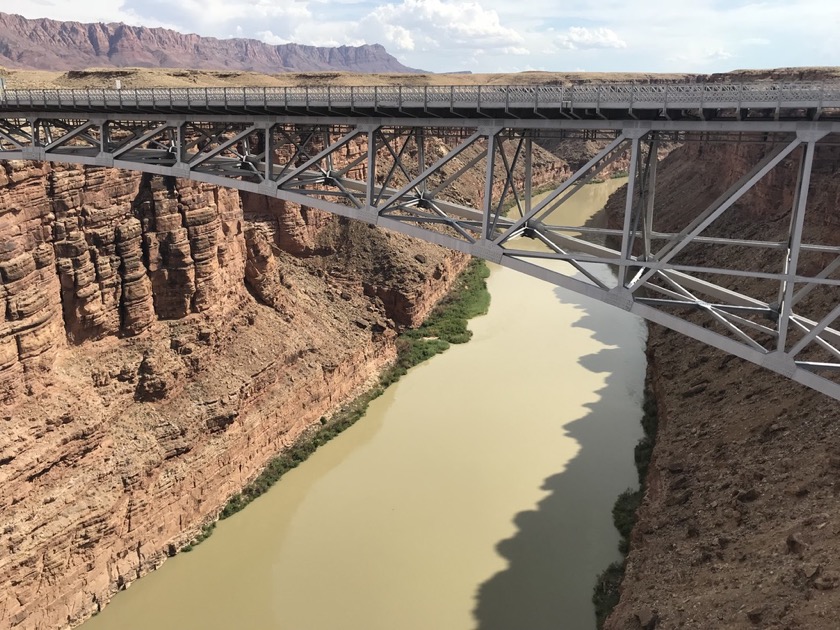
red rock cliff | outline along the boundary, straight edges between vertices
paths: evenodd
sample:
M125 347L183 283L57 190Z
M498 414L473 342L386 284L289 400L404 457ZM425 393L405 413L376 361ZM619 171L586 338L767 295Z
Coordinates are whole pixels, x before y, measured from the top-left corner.
M246 222L237 192L102 169L71 169L17 162L4 166L0 200L0 274L5 315L0 334L0 512L0 627L57 627L77 621L94 611L116 590L161 562L166 553L177 548L270 458L309 426L367 385L394 356L394 324L381 300L364 294L365 279L343 271L334 248L329 255L295 258L257 223ZM412 242L426 262L422 265L409 253L392 253L392 284L414 282L419 267L437 270L435 289L442 292L466 263L466 258ZM275 207L277 233L296 223L312 236L334 220L293 207ZM363 249L366 227L341 247ZM400 249L409 240L391 236L376 244ZM254 298L242 280L246 280L264 303ZM421 317L431 301L417 310Z

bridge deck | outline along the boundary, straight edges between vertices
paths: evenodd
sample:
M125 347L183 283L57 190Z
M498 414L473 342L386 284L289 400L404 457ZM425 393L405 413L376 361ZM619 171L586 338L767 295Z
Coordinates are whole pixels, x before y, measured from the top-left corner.
M806 120L840 116L840 83L725 83L691 84L668 83L651 85L621 84L587 84L568 86L384 86L372 87L182 88L71 90L7 90L0 92L0 112L47 112L196 114L307 115L333 115L359 117L481 117L523 119L539 118L622 119L681 118L688 115L709 118L734 115L763 118L769 117Z

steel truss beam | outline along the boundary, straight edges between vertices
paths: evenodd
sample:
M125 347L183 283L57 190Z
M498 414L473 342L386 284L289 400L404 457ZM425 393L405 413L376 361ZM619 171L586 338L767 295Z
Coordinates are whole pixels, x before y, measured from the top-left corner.
M200 118L162 117L156 114L41 115L10 114L0 120L0 160L28 159L120 168L185 178L275 197L388 228L501 264L639 315L715 347L768 368L840 400L840 383L832 378L840 366L840 329L831 327L840 315L840 304L821 317L804 310L816 293L840 286L840 244L802 242L815 150L840 128L832 121L800 122L792 126L779 121L649 121L401 119L208 115ZM755 142L759 131L768 137L766 155L682 229L674 232L654 229L665 211L656 197L660 146L667 140L696 138L714 132L714 141ZM707 232L768 174L791 158L799 161L798 179L785 238L753 239ZM588 132L596 128L605 148L536 203L532 201L532 180L541 136L554 132ZM618 159L630 164L619 226L582 225L568 218L568 202ZM778 253L780 267L754 270L706 265L684 256L697 248L741 247ZM467 175L475 189L476 173L482 173L481 194L473 206L464 205L452 188ZM730 288L732 280L774 282L775 298ZM807 253L831 259L817 274L805 274L798 260Z

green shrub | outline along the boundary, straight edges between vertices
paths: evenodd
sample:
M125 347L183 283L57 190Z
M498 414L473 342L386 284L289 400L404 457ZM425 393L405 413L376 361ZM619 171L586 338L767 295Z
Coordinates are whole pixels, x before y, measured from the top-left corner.
M203 526L202 529L197 536L181 549L182 552L190 552L194 547L202 542L210 536L215 528L217 522L213 521Z
M621 561L612 563L598 576L592 597L592 601L595 607L597 630L601 630L606 619L618 603L620 595L620 587L624 572L625 566L625 562Z
M652 391L647 387L644 393L642 425L645 435L650 438L655 437L658 426L657 404L656 399Z
M626 554L629 550L629 539L636 520L636 512L641 502L642 496L642 490L627 489L619 496L614 505L612 510L613 520L615 526L621 536L619 547L621 553Z
M643 436L636 445L634 449L634 457L640 484L643 484L646 478L654 444L653 440L647 436Z

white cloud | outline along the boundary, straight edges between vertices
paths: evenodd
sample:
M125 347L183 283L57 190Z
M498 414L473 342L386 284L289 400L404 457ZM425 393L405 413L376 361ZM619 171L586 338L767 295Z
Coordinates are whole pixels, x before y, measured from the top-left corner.
M567 31L558 37L558 43L562 48L571 49L614 48L626 48L627 44L618 36L616 32L608 28L602 27L597 28L575 27L570 27Z
M82 2L68 2L64 0L20 0L12 6L0 7L2 11L23 16L30 19L43 18L65 21L73 21L85 23L109 22L122 22L133 25L160 26L171 26L166 20L157 19L152 16L144 17L124 8L123 2L111 0L86 0Z
M260 39L262 34L271 33L273 37L289 41L296 25L316 20L309 8L309 0L284 0L280 2L269 0L122 0L118 2L124 12L129 12L145 19L156 18L174 25L182 32L192 32L215 37L228 37L232 33L245 37Z
M294 41L320 44L328 36L344 44L379 43L410 66L427 68L439 71L473 69L479 64L478 59L486 55L497 56L525 55L529 53L523 45L524 37L513 28L503 25L496 10L487 10L475 2L460 0L401 0L400 2L384 4L374 8L351 24L338 21L305 22L298 25L289 37ZM441 58L443 63L428 64L431 57Z
M502 48L522 42L522 36L513 29L503 26L496 11L483 9L478 3L453 0L404 0L398 4L384 4L373 10L363 21L362 32L367 35L366 39L375 38L380 32L392 43L402 43L407 50L469 47L484 48Z
M262 41L267 44L274 45L279 45L289 43L289 40L286 39L274 34L271 30L267 30L265 31L259 31L254 34L256 38ZM238 37L242 37L244 35L237 35Z
M399 25L384 25L384 34L387 42L395 45L398 50L404 51L415 50L415 45L414 38L409 30Z
M703 49L697 49L693 47L688 47L690 48L678 54L667 57L669 61L676 62L682 67L689 69L706 66L714 62L726 60L730 59L734 57L733 53L723 48Z

